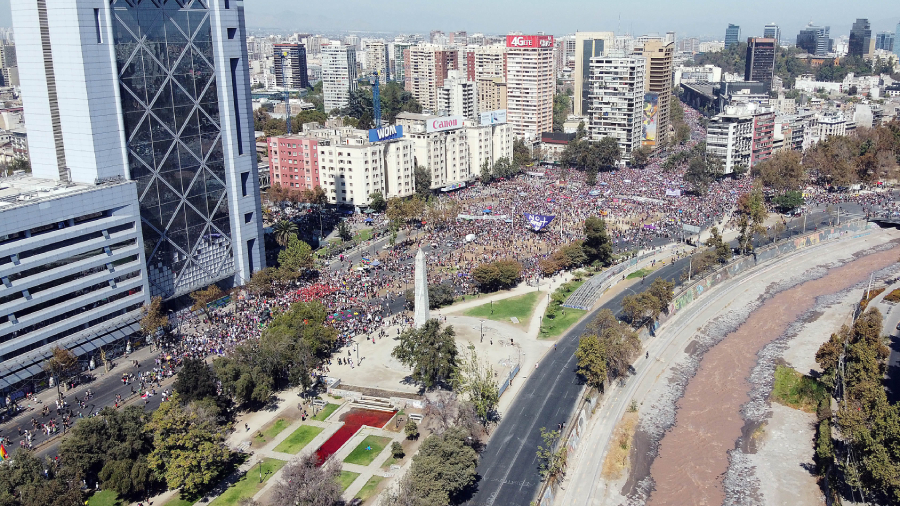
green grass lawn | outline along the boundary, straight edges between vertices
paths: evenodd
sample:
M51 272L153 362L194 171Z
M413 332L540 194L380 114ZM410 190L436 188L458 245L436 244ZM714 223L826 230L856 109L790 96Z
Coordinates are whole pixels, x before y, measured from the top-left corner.
M304 425L297 429L273 450L275 451L292 454L296 454L314 439L323 429L319 427Z
M389 470L391 465L397 464L398 465L402 465L403 460L404 462L405 457L403 458L397 459L392 456L389 456L387 460L381 465L381 468L385 470Z
M628 275L625 279L634 279L641 278L653 272L653 269L649 268L644 268L636 271Z
M117 492L110 490L103 490L92 495L88 501L88 506L119 506L122 504L118 497Z
M369 465L391 441L391 438L369 435L343 460L347 463L362 465ZM367 446L372 449L367 450Z
M358 232L354 237L354 241L360 242L365 241L371 239L373 233L373 229L363 229Z
M258 443L260 446L271 441L281 432L289 426L289 422L283 418L279 418L270 426L257 434L254 438L254 442Z
M282 468L286 463L285 461L269 458L264 458L261 467L259 464L255 465L239 480L231 486L211 503L211 505L220 506L232 506L236 505L243 499L252 497L262 488L264 483L276 472ZM262 483L260 483L260 467L262 472Z
M344 491L358 478L360 474L358 473L347 471L341 471L340 475L338 478L338 482L341 487L342 492Z
M804 375L789 367L778 365L774 374L775 379L772 396L779 403L810 413L815 413L820 402L827 401L828 394L824 385L816 379Z
M492 304L488 303L468 310L464 313L467 316L482 318L509 323L512 317L516 317L524 325L531 317L540 296L546 297L545 292L531 292L526 294L497 301Z
M546 317L542 320L541 331L539 337L541 339L555 338L561 335L579 320L587 311L578 309L568 308L563 308L565 314L559 312L556 318L551 319Z
M372 497L375 493L377 488L380 483L384 478L380 476L372 476L357 494L355 497L361 501L365 501Z
M339 405L337 404L328 403L320 412L310 419L318 421L323 421L329 416L337 409L339 408Z
M177 495L171 499L164 504L164 506L193 506L194 502L181 498L180 495Z

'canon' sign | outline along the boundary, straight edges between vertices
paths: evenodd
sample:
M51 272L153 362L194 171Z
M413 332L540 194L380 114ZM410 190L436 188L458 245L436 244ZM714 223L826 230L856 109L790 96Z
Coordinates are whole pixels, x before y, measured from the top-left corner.
M459 116L453 116L449 117L442 117L429 119L426 124L426 129L427 133L444 131L456 129L463 127L464 122L464 118Z

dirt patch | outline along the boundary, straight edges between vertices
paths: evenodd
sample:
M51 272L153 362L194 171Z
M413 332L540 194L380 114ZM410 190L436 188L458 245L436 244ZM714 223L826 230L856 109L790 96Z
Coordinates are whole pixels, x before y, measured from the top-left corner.
M638 420L638 414L636 410L635 412L626 412L614 430L612 444L603 465L602 475L605 479L616 480L622 477L623 473L630 467L630 463L635 459L630 455L634 450L633 441Z
M748 380L759 358L758 354L764 347L784 334L790 326L815 305L817 297L838 292L866 280L871 272L884 268L896 262L896 251L886 250L874 254L856 256L857 260L836 268L812 270L807 278L812 280L791 288L790 282L771 286L767 293L767 300L738 327L707 352L677 405L678 421L660 442L658 456L650 467L655 489L648 503L653 505L686 504L711 505L726 502L724 477L731 468L747 468L750 458L734 443L742 438L745 425L742 409L751 397L747 394L753 388ZM746 487L738 485L741 490L752 490L752 483Z

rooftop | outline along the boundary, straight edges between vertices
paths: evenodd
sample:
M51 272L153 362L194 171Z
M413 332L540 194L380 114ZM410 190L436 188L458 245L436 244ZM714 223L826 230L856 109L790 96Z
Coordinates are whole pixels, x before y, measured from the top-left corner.
M0 211L23 205L30 205L35 203L54 199L79 193L92 191L99 188L129 182L122 178L112 178L102 181L95 185L76 183L65 183L57 180L36 178L28 174L16 174L0 179Z

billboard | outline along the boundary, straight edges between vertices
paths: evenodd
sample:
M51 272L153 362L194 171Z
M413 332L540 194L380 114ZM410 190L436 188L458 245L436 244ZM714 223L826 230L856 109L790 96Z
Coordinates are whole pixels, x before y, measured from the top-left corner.
M655 147L657 139L658 118L659 106L659 97L658 93L646 93L644 100L644 107L642 123L642 146Z
M391 125L376 129L370 129L368 132L370 142L375 142L403 138L403 129L402 125Z
M542 48L553 48L554 44L554 37L551 35L536 35L532 36L508 35L506 42L506 48L533 48L537 49Z
M506 123L507 121L507 110L503 109L505 110L500 110L484 112L480 112L480 125L483 126Z
M464 123L464 118L461 116L449 116L447 117L440 117L428 119L426 123L426 132L428 133L452 130L462 128Z

